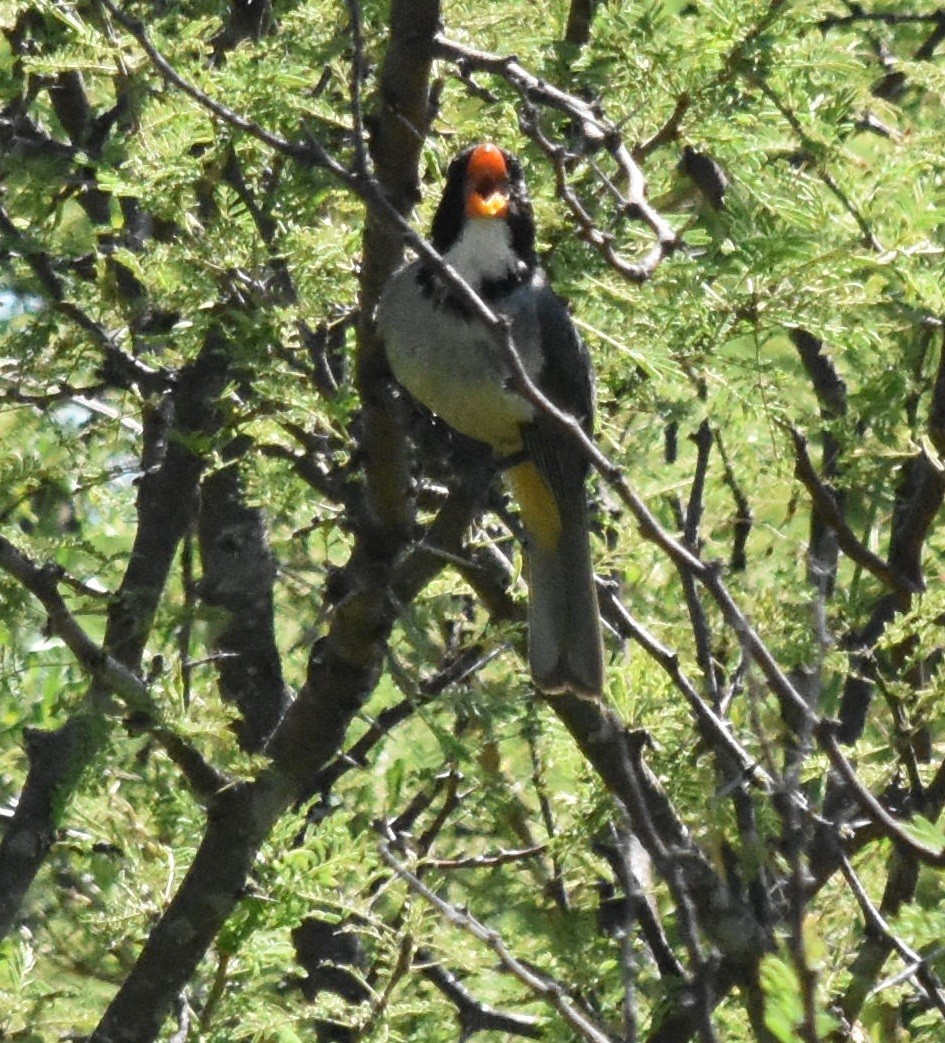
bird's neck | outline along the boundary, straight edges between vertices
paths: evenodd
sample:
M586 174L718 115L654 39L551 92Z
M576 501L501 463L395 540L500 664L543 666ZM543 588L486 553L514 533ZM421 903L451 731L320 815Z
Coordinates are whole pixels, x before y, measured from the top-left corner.
M510 229L504 220L491 218L473 219L466 220L459 237L443 257L478 293L487 287L519 280L525 267L513 249Z

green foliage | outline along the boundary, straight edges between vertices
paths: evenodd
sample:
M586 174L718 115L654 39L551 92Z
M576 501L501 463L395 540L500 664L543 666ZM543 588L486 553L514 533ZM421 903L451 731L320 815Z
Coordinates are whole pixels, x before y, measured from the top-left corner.
M765 1025L780 1043L795 1043L809 1037L802 1030L806 1017L800 997L801 992L795 971L788 960L772 954L764 959L761 970L762 984L767 1001L765 1013ZM813 1026L817 1038L825 1037L837 1027L836 1019L823 1010L815 1011Z
M444 60L438 112L422 149L417 227L427 228L449 158L459 146L488 136L521 153L535 204L541 257L592 351L598 382L597 441L669 532L680 532L699 459L693 437L704 420L713 432L695 551L722 566L730 591L779 664L825 717L839 713L851 681L866 676L874 699L853 759L861 779L929 850L945 849L941 826L943 539L933 502L927 528L904 550L896 541L923 507L908 497L916 482L935 488L945 455L941 415L945 143L942 61L919 57L931 20L830 23L840 5L662 0L597 5L588 46L563 43L566 3L443 5L447 37L516 57L543 80L599 102L643 168L652 202L685 244L637 286L581 238L513 84L477 71L478 92ZM0 318L0 536L57 573L66 608L96 644L111 642L143 517L142 496L168 448L151 437L179 384L219 338L227 369L198 423L176 416L169 440L198 465L206 505L211 481L236 472L241 507L261 512L277 577L272 594L275 648L290 695L302 689L352 586L377 564L362 554L363 419L356 381L364 203L326 170L279 153L163 80L137 43L99 3L0 3L1 286L12 295ZM611 850L626 828L612 791L525 675L521 620L498 618L454 569L444 567L415 598L398 605L382 674L335 755L366 747L280 819L254 862L241 898L187 987L193 1038L218 1043L346 1038L434 1042L457 1038L456 1007L423 969L448 968L481 1005L538 1018L548 1041L574 1039L573 1030L484 943L438 914L380 859L383 838L435 893L498 932L520 964L548 977L617 1035L630 983L641 1038L677 1012L683 983L658 965L638 922L604 923L626 891ZM683 577L594 477L596 567L751 758L775 779L774 795L744 788L667 669L636 642L608 638L607 701L627 727L647 730L642 761L727 895L767 889L775 920L750 972L739 964L710 1016L724 1040L826 1038L846 1015L864 1040L937 1040L943 1019L910 977L866 995L900 966L875 956L859 904L805 821L804 852L792 863L788 797L838 821L837 835L894 932L943 975L941 872L927 865L908 889L819 752L809 749L719 607L706 596L694 623ZM220 683L233 607L212 602L196 496L132 671L146 680L154 718L144 721L96 687L24 585L0 571L0 804L8 824L31 767L30 738L83 713L95 719L83 768L54 802L55 841L0 951L0 1037L32 1043L91 1032L189 870L207 826L207 805L182 746L234 786L266 776L266 757L239 741L241 714ZM224 47L228 5L129 4L172 67L207 96L288 141L315 140L349 165L353 132L351 6L319 0L277 3L269 30ZM619 178L607 154L583 155L571 114L542 108L537 125L568 156L568 183L623 258L640 259L652 245L652 231L623 212L607 187ZM797 477L792 427L801 432L861 554L840 554L827 592L815 593L807 555L817 538L811 494ZM357 1000L307 987L292 932L308 917L345 929L358 939ZM686 922L713 958L724 958L702 917L716 894L681 903L678 882L659 865L639 868L640 884L675 956L699 978ZM523 601L513 512L498 491L469 534L462 554L504 557L512 597ZM364 3L364 88L373 119L394 118L379 96L378 69L386 54L388 5ZM728 175L724 208L715 210L679 166L685 146L707 153ZM795 343L798 330L816 339L842 389L842 406L829 402ZM417 466L419 526L436 517L448 472L425 477ZM893 592L868 568L865 550L889 561L923 591ZM802 926L791 916L797 878L811 867ZM483 663L449 684L440 677L466 655ZM750 519L742 567L733 567L736 527ZM126 594L132 616L153 588ZM890 73L902 73L901 90L879 88Z

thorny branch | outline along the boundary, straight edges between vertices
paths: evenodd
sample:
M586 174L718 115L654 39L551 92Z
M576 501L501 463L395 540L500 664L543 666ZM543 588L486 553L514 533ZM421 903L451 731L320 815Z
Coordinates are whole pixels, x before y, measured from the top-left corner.
M590 1043L613 1043L608 1033L593 1021L558 984L539 972L529 967L513 955L499 933L483 924L467 911L460 910L440 897L394 856L387 844L380 844L381 857L413 891L425 899L450 923L464 930L483 943L494 953L502 966L539 998L548 1003L579 1036Z
M491 1031L514 1035L530 1039L539 1039L543 1036L542 1028L537 1018L527 1015L500 1011L475 999L471 993L453 973L434 961L422 950L418 950L416 956L420 972L456 1007L462 1035L460 1040L465 1040L480 1031Z
M440 33L436 40L437 55L455 62L465 75L471 70L486 72L503 78L519 92L523 103L522 128L548 155L554 166L558 191L568 206L584 238L599 251L616 270L633 282L644 282L679 244L678 236L668 223L649 203L646 197L646 180L640 167L615 126L608 122L593 105L536 77L512 57L477 50L448 39ZM605 149L616 164L626 188L626 196L619 197L621 213L643 220L655 235L657 242L645 258L637 264L630 264L617 254L611 236L600 231L568 183L565 165L568 150L551 142L541 130L537 116L537 104L556 109L571 117L580 135L586 156Z
M917 593L916 584L866 547L851 530L842 511L837 503L833 492L820 478L807 450L807 443L803 434L792 427L790 432L794 445L796 461L796 475L804 485L816 507L835 533L840 547L851 560L860 565L896 593L908 594Z
M540 843L527 848L510 850L501 850L494 853L477 856L471 856L449 859L425 859L424 865L439 870L457 870L490 868L535 857L547 850L547 844Z
M916 843L863 785L837 746L830 723L819 719L792 685L729 594L716 567L701 560L693 538L679 544L662 529L609 461L530 384L518 359L508 329L395 213L368 177L363 155L351 172L311 139L301 144L283 139L214 101L181 78L149 43L141 25L127 18L108 0L101 3L134 35L164 77L223 120L298 161L325 168L398 229L442 279L465 300L504 346L520 392L582 443L584 450L636 517L643 533L670 556L684 576L702 582L784 703L801 712L805 727L810 729L863 808L892 840L932 864L941 865L943 855ZM438 46L460 64L466 75L473 68L505 77L520 93L530 118L525 127L545 151L554 166L560 192L590 242L629 278L638 281L648 277L675 245L675 235L646 204L642 172L595 109L533 77L513 60L475 52L439 38ZM626 211L642 217L657 236L657 245L640 266L628 266L614 253L612 243L599 232L566 181L565 152L544 135L534 117L536 103L554 106L580 121L587 151L605 148L619 164L627 184ZM731 736L725 722L701 699L679 669L678 658L630 623L624 624L664 668L687 699L718 750L725 750L744 773L769 793L772 783ZM463 912L451 909L461 919L452 921L470 930L502 958L502 939ZM360 92L361 58L354 16L361 12L358 3L350 3L356 54L352 85L353 94ZM571 1025L586 1038L598 1040L598 1027L578 1022ZM80 643L73 650L82 663L93 664L95 652ZM500 852L493 863L538 853L536 849L523 852ZM412 876L386 853L385 857L413 888ZM830 491L816 485L817 476L811 464L812 498ZM440 868L465 868L465 859L440 862ZM105 673L101 678L113 687L128 680ZM539 990L544 979L534 975L529 987ZM929 997L942 1003L938 983ZM357 132L356 150L364 148L362 134ZM480 856L475 865L488 865L490 856ZM356 99L356 120L360 128L360 102ZM826 514L830 504L825 500L817 504ZM835 513L831 519L839 524L843 519ZM790 799L802 801L799 791ZM673 133L672 117L667 132Z
M932 969L929 961L903 942L895 933L872 902L847 857L841 854L839 858L841 871L847 883L859 904L865 920L871 929L881 935L900 956L906 964L906 974L916 979L930 1001L941 1012L945 1016L945 990Z
M375 181L352 174L313 139L302 145L285 140L215 101L181 77L149 41L141 24L118 10L110 0L100 0L118 20L135 37L164 77L223 121L242 130L271 147L302 162L323 167L365 201L376 212L399 228L407 241L446 284L473 312L503 349L514 389L569 434L635 517L642 535L663 550L678 567L686 569L709 591L730 626L779 699L812 726L814 737L835 765L843 764L845 777L860 807L876 824L910 848L922 860L935 865L944 854L930 850L903 831L859 779L834 738L829 722L821 721L793 685L729 593L716 566L704 563L664 530L645 503L626 481L622 469L606 457L573 417L559 409L544 396L530 379L517 353L507 320L495 315L481 298L392 207ZM512 70L524 86L549 103L570 112L571 96L537 80L511 61ZM627 175L632 187L642 175L621 143L617 153L628 158ZM505 60L484 54L485 68ZM593 126L600 126L589 106L586 113ZM446 43L439 37L437 47L444 48ZM456 55L461 57L466 51L460 47Z

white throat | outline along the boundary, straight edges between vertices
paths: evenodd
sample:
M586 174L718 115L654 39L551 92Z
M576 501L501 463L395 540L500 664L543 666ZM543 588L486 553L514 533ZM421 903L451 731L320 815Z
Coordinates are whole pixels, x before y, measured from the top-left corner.
M458 239L443 257L468 283L475 286L484 280L503 279L516 268L517 260L511 245L511 233L507 223L503 220L495 218L470 218L465 223Z

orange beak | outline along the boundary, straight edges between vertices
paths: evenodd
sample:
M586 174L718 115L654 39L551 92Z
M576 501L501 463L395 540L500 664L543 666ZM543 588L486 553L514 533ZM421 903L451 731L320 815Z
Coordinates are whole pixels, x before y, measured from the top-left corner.
M508 171L503 154L499 148L489 142L475 147L470 156L467 175L466 216L472 218L489 218L504 217L509 211L509 192Z

